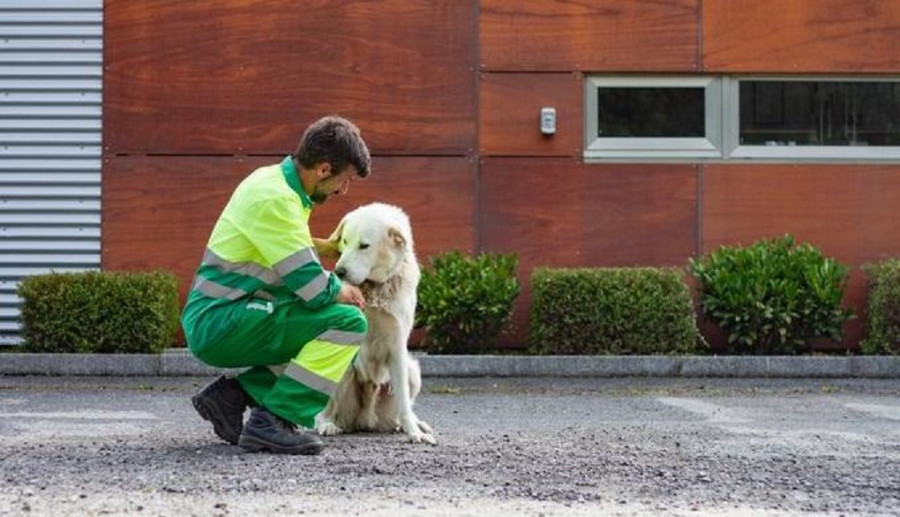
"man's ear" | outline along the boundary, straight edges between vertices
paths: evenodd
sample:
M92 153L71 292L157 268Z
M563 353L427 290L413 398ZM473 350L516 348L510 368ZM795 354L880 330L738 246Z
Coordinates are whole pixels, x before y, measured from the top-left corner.
M341 238L342 240L342 234L346 218L343 218L335 229L329 237L327 241L337 244L339 249Z
M406 239L403 235L397 228L391 227L388 231L388 235L392 242L396 247L402 248L406 246Z
M324 161L318 163L315 167L317 178L322 179L328 178L332 173L332 167L330 163Z

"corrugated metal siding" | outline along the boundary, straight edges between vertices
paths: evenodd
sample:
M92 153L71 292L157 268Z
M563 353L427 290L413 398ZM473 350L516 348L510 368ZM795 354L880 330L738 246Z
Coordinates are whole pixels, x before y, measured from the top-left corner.
M0 0L0 344L12 344L20 341L19 300L14 292L21 278L54 270L60 272L99 269L100 259L102 60L103 0Z

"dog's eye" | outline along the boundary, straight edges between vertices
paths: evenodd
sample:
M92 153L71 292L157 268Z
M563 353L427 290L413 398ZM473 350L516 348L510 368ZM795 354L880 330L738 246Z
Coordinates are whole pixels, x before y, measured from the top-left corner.
M369 248L370 245L366 243L360 243L359 248L360 250L364 250L368 248Z

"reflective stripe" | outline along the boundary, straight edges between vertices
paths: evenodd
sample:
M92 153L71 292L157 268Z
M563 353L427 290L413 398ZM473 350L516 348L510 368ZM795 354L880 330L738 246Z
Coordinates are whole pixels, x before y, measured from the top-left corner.
M273 268L277 274L283 277L297 269L311 262L319 263L319 258L314 247L308 247L290 255L273 266Z
M359 343L365 337L365 333L360 333L337 330L328 330L316 338L316 339L342 345L354 345Z
M254 262L234 262L226 260L217 254L211 249L207 248L204 254L202 264L216 267L223 271L237 273L255 278L269 285L280 285L282 282L279 274L272 270Z
M312 300L327 288L329 280L328 273L323 271L303 287L295 291L295 292L299 297L308 302Z
M329 396L333 396L337 388L337 383L316 374L304 368L298 364L292 361L284 371L284 375L306 386Z
M292 361L304 369L309 371L334 383L338 383L352 363L359 350L359 346L351 345L340 345L317 339L314 339L306 344Z
M274 375L279 376L280 376L285 373L285 371L288 365L286 364L283 364L279 365L269 365L268 368Z
M197 276L192 288L210 298L224 298L230 300L237 300L249 294L242 289L229 287L215 282L211 280Z

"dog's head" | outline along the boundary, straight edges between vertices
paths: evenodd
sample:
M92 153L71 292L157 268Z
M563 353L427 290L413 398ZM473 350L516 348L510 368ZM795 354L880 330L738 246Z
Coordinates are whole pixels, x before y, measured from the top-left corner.
M329 239L338 244L341 255L335 267L335 273L342 279L357 286L368 280L380 284L398 274L406 257L412 253L413 245L411 228L408 216L398 207L381 203L373 203L358 208L345 215Z

